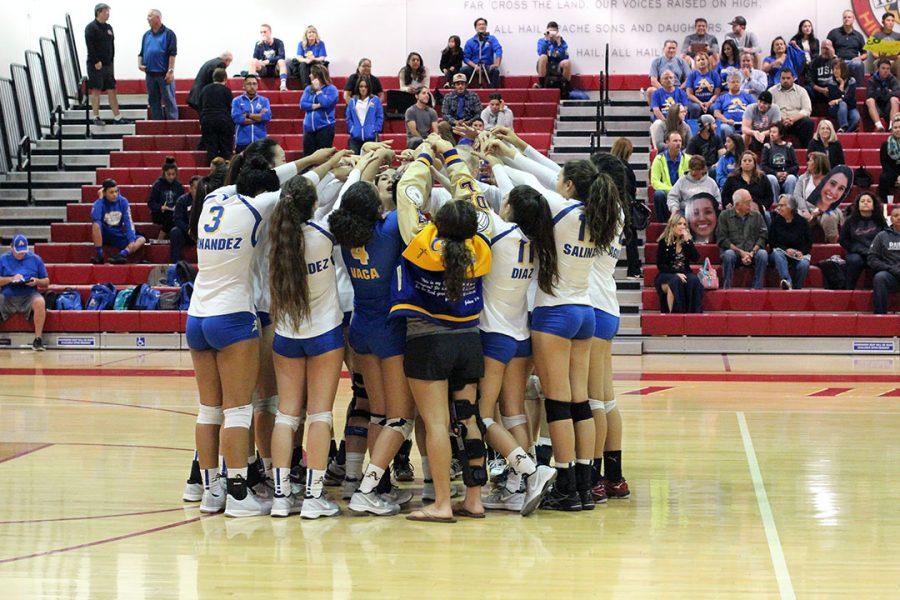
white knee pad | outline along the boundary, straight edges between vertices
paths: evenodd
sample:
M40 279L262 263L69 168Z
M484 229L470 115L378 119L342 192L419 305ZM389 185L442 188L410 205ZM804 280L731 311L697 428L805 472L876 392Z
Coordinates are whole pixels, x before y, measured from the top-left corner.
M294 433L298 430L301 423L301 416L292 416L276 411L275 425L285 425L291 428Z
M604 404L604 409L607 414L613 410L616 406L616 399L612 399L614 400L606 401Z
M589 399L589 406L592 411L597 410L605 410L605 402L601 400Z
M239 407L235 407L224 410L224 428L242 428L249 429L252 423L253 409L252 404L248 404Z
M492 426L496 424L496 423L492 418L488 417L486 418L482 418L482 421L486 430L490 428Z
M206 406L201 404L198 411L196 424L203 425L221 425L223 422L223 411L221 407Z
M262 399L254 399L252 403L255 413L260 413L267 412L274 415L277 414L279 399L277 395L275 395L268 398Z
M502 416L502 422L505 429L510 430L515 427L527 424L527 417L524 413L519 415L508 416Z
M394 418L386 419L385 427L402 435L404 440L408 440L413 432L414 426L414 419Z
M327 423L331 428L333 424L333 416L332 412L328 411L329 412L324 412L312 414L308 414L308 421L310 424L318 422L322 422Z

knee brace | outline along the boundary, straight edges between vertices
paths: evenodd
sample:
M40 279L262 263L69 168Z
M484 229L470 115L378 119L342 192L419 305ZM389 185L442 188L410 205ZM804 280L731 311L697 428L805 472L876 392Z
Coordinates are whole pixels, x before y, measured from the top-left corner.
M481 439L466 439L464 442L464 449L465 459L462 460L463 482L466 487L478 487L486 485L488 481L488 477L486 469L484 465L484 459L486 455L486 447L484 443ZM482 463L478 465L472 465L468 462L472 460L478 460Z
M461 422L469 419L473 417L476 419L476 424L483 437L487 429L486 423L481 417L477 409L476 405L466 400L451 400L451 421L457 421Z
M352 381L351 385L352 391L354 398L363 398L368 399L367 393L365 387L364 381L361 373L353 372L352 377Z
M201 404L198 411L196 423L200 425L221 425L223 422L223 411L221 407L206 406Z
M275 395L268 398L262 399L255 398L252 402L254 413L260 413L267 412L274 415L276 414L278 409L279 399L277 395Z
M355 400L353 400L348 408L347 416L347 420L355 418L360 419L364 419L368 423L370 420L372 415L368 410L357 408Z
M563 420L571 420L573 416L572 413L571 403L554 400L546 397L544 403L547 422L550 423Z
M301 422L301 416L293 416L287 415L279 411L276 411L275 425L279 425L279 424L288 426L294 433L299 429Z
M508 430L510 430L515 427L523 425L527 425L527 417L524 413L519 415L509 416L501 416L503 426Z
M400 434L404 440L408 440L413 432L414 424L414 420L409 420L402 418L391 418L385 420L383 427L387 428Z
M615 399L608 401L604 402L604 410L607 414L611 412L616 406L616 399Z
M593 419L593 414L588 401L584 401L571 404L571 412L573 421L577 423L578 422Z
M253 410L251 403L239 407L235 407L223 410L224 418L223 422L225 428L244 428L249 430L252 422Z
M598 410L603 410L605 406L605 402L601 400L589 399L588 401L591 411Z
M322 412L308 415L308 420L310 424L314 423L319 422L327 423L331 428L333 424L333 415L331 411L327 412Z

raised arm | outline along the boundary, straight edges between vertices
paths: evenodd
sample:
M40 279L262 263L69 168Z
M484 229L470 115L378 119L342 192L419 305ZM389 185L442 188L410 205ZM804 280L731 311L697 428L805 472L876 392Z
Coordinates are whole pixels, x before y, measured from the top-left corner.
M430 191L432 184L431 168L434 163L433 150L429 144L423 143L416 150L417 158L406 169L397 185L397 210L398 224L404 243L409 244L422 228L425 222L419 215L426 198L430 197Z

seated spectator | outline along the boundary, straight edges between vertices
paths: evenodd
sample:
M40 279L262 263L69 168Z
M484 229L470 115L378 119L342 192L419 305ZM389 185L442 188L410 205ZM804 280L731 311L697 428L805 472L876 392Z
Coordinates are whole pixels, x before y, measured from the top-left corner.
M407 58L405 66L398 72L399 83L401 91L404 91L415 96L420 88L430 88L430 78L428 70L425 66L422 58L420 54L416 52L410 52Z
M828 88L835 83L834 72L836 58L832 42L826 39L821 48L821 54L814 59L809 65L807 69L807 83L806 87L812 103L826 103L828 99Z
M765 213L770 209L773 202L772 187L765 174L758 168L756 154L746 149L741 155L739 166L728 177L722 189L722 206L728 208L733 202L733 198L740 190L745 190L750 194L754 210Z
M312 73L312 67L316 65L320 65L327 68L329 64L326 47L323 41L319 37L318 30L311 25L306 28L303 38L298 44L297 53L297 57L291 60L291 69L293 74L299 79L301 87L305 89L310 85Z
M773 198L777 198L782 194L791 195L796 185L799 168L795 152L791 144L784 139L785 128L783 123L775 123L770 128L769 142L764 145L760 166L762 170L766 175L772 187Z
M878 191L881 198L884 202L889 202L893 197L894 190L900 180L900 117L893 117L891 124L891 134L882 144L880 148L880 163L882 170L879 180Z
M763 217L759 212L751 210L751 195L745 188L734 193L734 206L729 206L719 216L716 234L717 243L722 251L721 258L723 269L722 289L730 289L732 285L734 268L741 265L754 268L754 275L752 285L753 289L762 289L764 281L765 271L768 261L768 254L766 250L767 229Z
M742 121L747 107L754 103L754 99L749 94L740 91L740 73L732 72L727 75L726 82L727 90L719 95L712 107L712 111L719 123L720 138L723 140L732 135L741 132Z
M257 75L261 77L272 78L277 75L280 79L280 91L287 91L287 69L285 47L283 41L273 37L270 24L261 24L260 29L260 41L256 43L251 61L249 66L248 73Z
M489 131L498 126L513 128L514 116L512 110L507 107L504 102L500 93L492 93L489 97L488 106L483 109L481 113L481 118L484 124L484 129Z
M619 137L613 143L609 153L620 160L625 166L625 171L627 179L625 190L631 200L636 202L636 177L633 169L629 164L634 148L632 142L625 137ZM638 236L637 231L629 220L626 224L626 230L625 234L626 246L627 277L631 279L641 279L641 261L638 249Z
M879 200L869 192L863 192L856 198L850 215L841 228L839 242L846 252L845 290L855 290L860 275L867 266L868 255L874 239L879 232L887 228L887 223L883 213L883 206Z
M802 289L809 269L812 240L810 229L805 219L798 215L796 200L787 195L781 195L772 216L772 221L768 236L770 248L769 261L776 269L781 279L780 285L783 290ZM791 267L794 271L793 279L790 272Z
M685 120L687 116L687 109L683 105L675 104L668 111L665 121L656 121L650 126L651 146L661 152L665 147L665 137L668 132L672 131L676 131L680 133L685 147L690 141L692 136L690 127Z
M748 106L744 113L742 121L741 131L745 147L762 147L768 137L771 125L781 121L781 113L779 107L773 104L772 94L768 91L763 91L759 96L756 102Z
M857 103L856 98L857 83L850 75L848 65L840 60L835 66L834 77L835 83L828 86L828 115L837 122L840 133L856 131L860 120L859 112L856 107Z
M720 211L720 202L710 194L700 193L687 200L684 210L689 228L697 243L715 243L716 228Z
M28 239L20 234L13 237L10 251L0 255L0 324L19 312L24 314L26 319L33 322L35 336L31 347L36 351L45 351L42 336L46 315L46 305L43 297L38 291L38 287L46 288L50 282L45 264L39 256L29 251Z
M781 83L769 89L773 99L773 103L779 107L781 122L785 127L785 135L793 134L798 138L802 147L806 147L812 138L814 124L811 118L812 107L807 91L799 85L795 84L795 74L787 68L780 73Z
M356 85L353 91L353 95L346 107L346 121L349 138L348 146L354 154L361 154L361 150L364 143L370 141L376 141L383 128L384 116L383 108L379 99L370 89L370 79L366 77L359 77L356 81Z
M755 99L763 92L768 89L768 79L767 74L763 71L754 67L754 54L744 51L741 55L741 63L740 72L741 76L740 91L747 94Z
M655 210L657 222L667 222L670 216L667 204L667 195L679 178L687 173L690 156L682 153L682 135L676 131L671 131L666 136L666 150L658 153L651 164L650 175L650 185L654 190L653 203Z
M664 121L670 109L674 104L678 104L687 108L690 118L695 118L699 117L700 111L699 105L690 102L684 89L676 86L675 74L671 71L665 71L661 77L661 87L654 92L651 99L651 111L656 120Z
M183 250L186 244L192 242L189 233L190 215L194 196L197 192L198 185L202 177L198 175L195 175L190 178L188 191L180 196L176 199L173 215L173 225L170 231L170 262L174 264L183 259Z
M267 137L267 124L272 118L271 108L269 99L258 94L258 79L256 75L248 74L243 81L244 94L233 99L231 106L231 117L236 129L235 152L239 153L253 142Z
M184 192L184 186L177 180L178 168L174 157L166 157L162 169L162 174L153 184L149 193L147 203L151 213L151 220L161 228L158 240L166 239L173 225L173 215L176 201Z
M99 191L99 199L94 202L91 213L92 225L92 239L95 249L95 255L90 262L94 264L102 264L104 260L103 246L111 246L120 251L118 255L110 257L109 262L113 264L124 264L130 255L136 253L144 244L147 240L142 236L137 234L131 219L130 207L127 199L120 195L115 180L108 179L103 181L102 185Z
M310 84L305 89L300 101L300 108L306 112L303 125L303 147L305 156L309 156L318 149L333 147L335 128L335 107L338 101L338 90L333 84L326 66L321 64L314 64L310 70Z
M807 148L807 152L818 152L826 154L830 165L838 165L845 164L845 160L842 145L836 134L833 124L827 119L821 119L817 126L816 132Z
M729 23L733 30L725 35L725 39L729 39L734 40L738 47L743 52L748 51L753 58L754 65L758 64L759 57L762 53L762 49L756 34L747 30L747 20L742 16L737 16Z
M416 97L416 104L407 109L404 118L407 128L407 148L412 149L416 148L426 138L432 133L438 133L438 116L435 110L428 105L430 95L428 89L422 87ZM466 78L461 74L457 74L457 77Z
M685 205L689 199L700 193L706 193L714 197L717 203L720 202L720 191L715 181L708 176L705 160L701 155L690 155L688 163L688 172L677 180L667 195L667 206L670 214L679 213L685 215Z
M814 191L819 185L831 168L829 160L826 154L819 152L808 152L806 169L805 173L800 176L795 187L793 197L797 202L799 215L800 214L810 220L813 208L807 201Z
M868 258L868 265L875 273L873 280L873 301L875 314L886 314L889 302L889 295L900 290L900 205L894 205L890 216L891 226L878 234L873 242Z
M868 81L865 105L877 131L884 131L883 118L888 118L889 123L893 122L894 118L900 111L900 100L898 96L900 92L900 84L895 76L891 74L891 63L887 59L878 61L876 71Z
M803 19L799 24L797 33L791 38L790 44L804 52L806 64L811 64L820 52L820 44L814 33L812 22L808 19Z
M881 28L873 33L871 37L878 41L896 41L900 40L900 32L894 31L895 20L894 13L890 12L884 12L881 18ZM892 64L892 72L896 77L898 64L897 60L898 54L880 53L873 52L872 53L875 62L884 59L889 60Z
M451 87L453 77L460 72L463 64L463 51L460 36L453 35L449 37L447 45L441 52L440 68L445 77L445 82L444 87Z
M689 76L686 86L686 92L689 99L699 107L700 113L711 113L712 107L721 92L721 80L717 72L711 68L709 55L704 52L698 52L695 56L694 63L696 67Z
M785 67L791 67L787 64L790 60L787 52L787 45L783 37L779 36L773 40L771 47L771 54L763 60L762 70L767 73L768 79L768 83L770 88L780 82L780 75Z
M200 93L200 115L201 137L200 149L205 149L207 153L207 159L210 163L216 157L227 159L231 158L235 137L235 124L232 119L231 112L233 100L233 95L227 84L227 75L225 69L216 69L213 75L213 82L207 85Z
M683 88L691 71L691 67L684 59L677 55L678 45L675 40L665 40L663 54L652 61L649 74L650 84L646 91L648 104L652 104L652 99L656 90L664 87L662 81L664 73L668 71L672 73L674 79L671 85Z
M720 189L724 187L726 180L732 173L738 164L740 156L744 153L744 144L741 136L737 134L732 134L725 138L724 147L724 153L720 158L716 166L716 181Z
M480 116L482 109L482 105L478 95L474 92L467 90L467 80L465 75L461 73L454 76L453 81L454 90L444 96L442 104L442 117L452 125L455 125L457 121L468 122L475 118Z
M724 154L724 150L723 143L716 131L715 119L709 114L701 116L697 134L691 137L686 149L689 155L699 155L703 157L705 161L709 175L713 180L716 177L715 168L720 156Z
M698 53L705 53L712 60L714 65L718 60L718 39L713 35L708 33L708 21L701 17L694 20L695 32L686 36L682 44L682 58L689 62L695 61L696 57Z
M855 17L852 10L845 10L842 14L842 26L831 30L826 38L832 42L837 57L848 63L853 77L858 82L864 81L865 69L864 64L868 54L864 49L866 38L860 33L854 30Z
M464 50L464 64L460 72L466 76L467 82L472 80L477 72L481 84L483 85L482 76L486 75L492 88L500 88L500 66L502 58L502 47L496 37L487 32L488 21L483 18L477 18L474 23L476 34L465 43ZM453 82L457 82L455 76Z
M690 264L699 261L700 256L694 244L684 216L674 213L669 219L665 229L658 239L657 260L658 273L654 282L659 298L662 313L703 313L702 304L703 288L698 277L692 270Z
M724 82L728 74L732 72L740 72L741 68L741 53L734 40L726 39L722 44L720 57L716 69L719 74L721 80Z
M566 83L571 81L571 64L569 57L567 44L560 34L558 24L554 21L549 21L544 36L537 43L537 52L538 56L537 71L540 87L546 87L548 74L558 74Z
M814 241L823 241L829 244L838 243L840 230L844 220L844 214L840 206L852 188L854 175L853 170L845 165L833 167L805 199L802 205L798 200L798 213L807 219L812 230Z
M370 94L378 98L383 104L385 99L383 87L378 77L372 75L372 63L370 59L366 58L362 58L358 64L357 70L348 77L343 93L344 102L349 102L356 88L357 82L360 78L368 78L370 86Z
M187 99L187 104L197 112L200 113L200 94L204 87L213 82L213 76L216 69L226 69L231 63L233 59L231 52L226 51L219 56L207 61L202 65L197 74L193 83Z

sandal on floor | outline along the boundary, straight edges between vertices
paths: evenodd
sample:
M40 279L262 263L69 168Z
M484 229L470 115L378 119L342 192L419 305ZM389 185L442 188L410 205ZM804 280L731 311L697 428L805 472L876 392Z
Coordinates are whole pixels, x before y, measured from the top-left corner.
M472 512L465 508L462 503L457 503L452 506L453 513L458 516L475 519L485 519L485 513L476 513Z
M417 510L406 516L406 520L421 522L444 523L456 523L457 519L453 517L440 517L427 513L423 510Z

